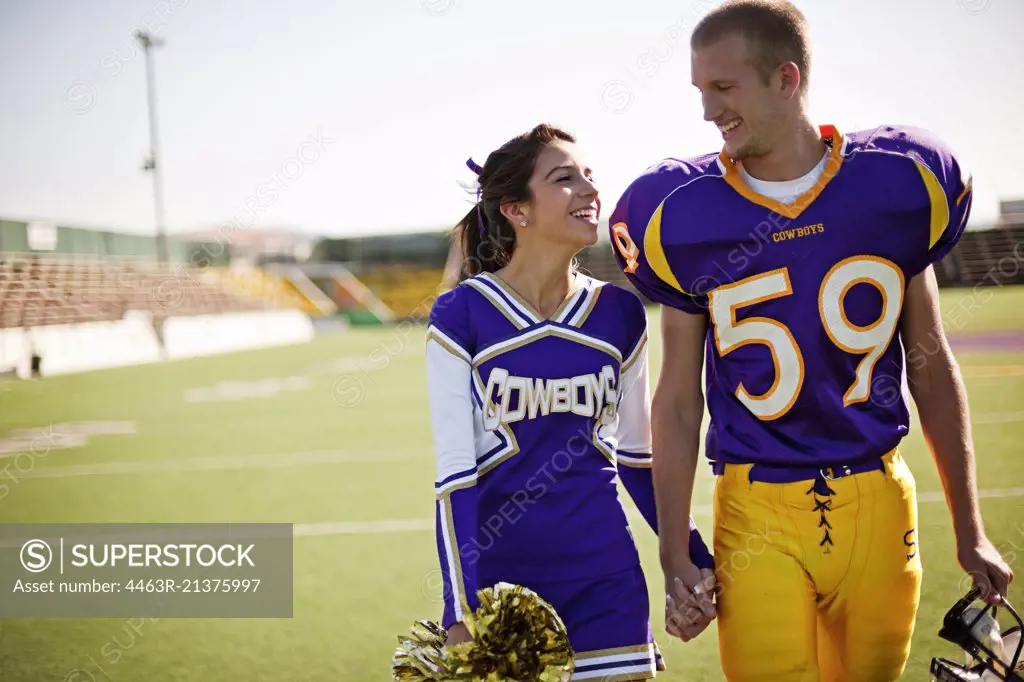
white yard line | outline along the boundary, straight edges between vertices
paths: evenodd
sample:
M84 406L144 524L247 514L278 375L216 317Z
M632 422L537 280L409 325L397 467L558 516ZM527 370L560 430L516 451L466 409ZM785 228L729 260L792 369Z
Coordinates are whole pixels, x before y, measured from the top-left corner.
M435 527L433 519L423 518L419 519L400 519L358 522L314 523L316 524L295 524L293 528L293 536L356 535L432 531Z
M63 478L85 476L166 473L179 473L201 471L221 471L232 470L290 468L296 466L343 463L408 461L416 458L406 455L379 453L371 455L341 451L320 451L263 455L252 455L141 461L110 462L37 468L23 473L11 472L19 478Z
M294 524L293 529L293 537L301 537L352 535L371 535L432 532L435 528L435 520L430 518L410 518L356 522L334 522L303 524ZM980 498L1003 498L1024 496L1024 487L1001 489L988 489L979 491ZM932 491L918 494L918 501L922 504L944 502L945 498L942 492ZM693 516L704 517L712 516L712 505L695 505L692 511ZM17 546L25 542L26 538L7 538L0 541L0 547ZM632 523L645 523L638 511L632 509L626 513Z
M423 457L409 454L379 453L371 455L342 451L315 451L261 455L244 455L137 461L104 462L46 467L29 467L19 464L17 472L13 472L19 479L36 478L62 478L111 475L132 475L154 473L182 473L186 472L289 468L295 466L347 463L360 463L412 461ZM1001 413L976 413L971 420L973 425L985 425L1024 422L1024 411ZM17 457L29 456L34 458L26 452Z
M979 491L979 498L1000 498L1024 496L1024 488L1008 488L1006 489L987 489ZM940 491L931 491L917 494L919 503L926 503L945 502L945 495Z
M962 375L966 378L1007 378L1024 376L1024 366L1020 365L997 365L993 366L977 365L973 366L969 365L962 365L961 368Z
M177 473L199 471L212 471L287 468L295 466L342 463L410 461L430 456L392 453L370 455L340 451L321 451L262 455L250 455L139 461L107 462L73 465L64 465L11 472L18 478L64 478L69 477L158 473ZM1024 422L1024 411L1000 413L976 413L972 419L972 424L979 425Z
M971 420L972 424L983 424L1006 423L1024 421L1024 411L1000 413L981 413L973 416Z
M366 535L434 531L434 519L422 518L420 519L398 519L360 522L305 524L295 524L294 529L294 536L353 535ZM1024 488L1010 488L1006 489L989 489L979 491L979 498L1000 498L1024 496ZM922 504L945 502L944 493L932 491L918 494L918 501ZM693 516L708 517L712 515L712 505L695 505L692 510ZM644 523L641 515L634 510L627 513L632 522Z
M435 520L430 518L410 518L353 522L334 522L303 524L294 524L293 529L293 537L331 536L344 535L371 535L428 532L435 531ZM980 498L1000 498L1024 496L1024 487L1003 489L987 489L979 492ZM922 504L944 502L945 498L942 492L933 491L918 494L918 501ZM691 511L694 516L705 517L712 516L712 505L695 505ZM644 523L642 516L636 510L630 510L627 515L633 523ZM16 546L20 540L0 541L0 546Z

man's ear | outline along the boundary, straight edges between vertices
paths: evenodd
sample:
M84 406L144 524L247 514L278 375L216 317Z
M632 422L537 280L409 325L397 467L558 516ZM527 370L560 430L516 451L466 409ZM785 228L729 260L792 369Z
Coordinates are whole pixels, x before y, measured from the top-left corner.
M780 91L786 99L790 99L799 93L802 81L802 75L797 65L793 62L787 62L779 66L778 74Z

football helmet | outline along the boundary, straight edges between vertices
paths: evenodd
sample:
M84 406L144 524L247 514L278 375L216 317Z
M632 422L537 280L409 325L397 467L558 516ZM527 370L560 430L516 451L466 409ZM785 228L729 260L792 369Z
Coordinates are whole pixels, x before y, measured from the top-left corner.
M935 682L998 682L1024 682L1024 641L1022 637L1024 622L1010 603L1004 599L1003 606L1017 623L1005 631L1001 631L995 617L996 607L987 604L982 610L972 605L981 595L981 587L976 585L947 612L939 636L963 649L967 654L966 665L961 665L947 659L937 657L932 660L930 670Z

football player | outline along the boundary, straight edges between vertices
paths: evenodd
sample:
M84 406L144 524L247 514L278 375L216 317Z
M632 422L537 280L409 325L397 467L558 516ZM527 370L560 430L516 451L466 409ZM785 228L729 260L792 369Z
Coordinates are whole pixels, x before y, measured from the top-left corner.
M647 584L617 487L620 479L650 525L657 530L651 469L646 310L632 291L587 277L572 266L576 253L597 241L600 206L595 181L570 134L544 124L504 144L479 168L479 199L456 229L464 248L468 278L437 299L431 310L426 351L429 399L437 463L435 486L438 552L444 581L444 626L451 644L470 639L463 617L478 607L477 590L502 582L526 586L552 605L562 618L575 654L575 679L636 680L653 678L664 666L651 633ZM686 553L712 578L710 554L692 522ZM713 607L672 633L691 638L708 625L715 613Z
M944 336L932 266L953 248L968 221L972 195L970 176L944 142L922 129L884 125L857 133L812 123L807 112L810 50L804 16L788 1L728 0L706 15L691 34L693 83L701 93L705 120L717 126L724 144L720 152L657 163L630 185L609 222L617 259L633 285L662 306L663 362L652 405L655 492L666 589L671 593L676 577L691 588L700 577L687 552L688 524L703 412L702 367L706 370L706 403L711 419L704 446L716 478L714 540L721 661L729 681L895 680L908 658L922 583L915 480L897 446L910 428L908 394L914 397L952 515L959 563L997 604L1013 574L986 536L979 510L967 399L961 375Z

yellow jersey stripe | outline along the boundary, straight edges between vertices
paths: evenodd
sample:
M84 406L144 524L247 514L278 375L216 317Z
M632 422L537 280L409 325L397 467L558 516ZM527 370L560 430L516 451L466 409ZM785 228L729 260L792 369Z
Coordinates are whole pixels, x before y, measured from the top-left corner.
M937 178L929 168L919 162L914 161L925 185L929 198L931 207L930 230L929 249L933 247L941 237L948 225L950 216L945 194Z
M644 237L644 249L646 257L651 268L660 279L682 293L686 293L677 280L669 265L662 245L661 234L661 226L664 203L663 200L650 219Z

